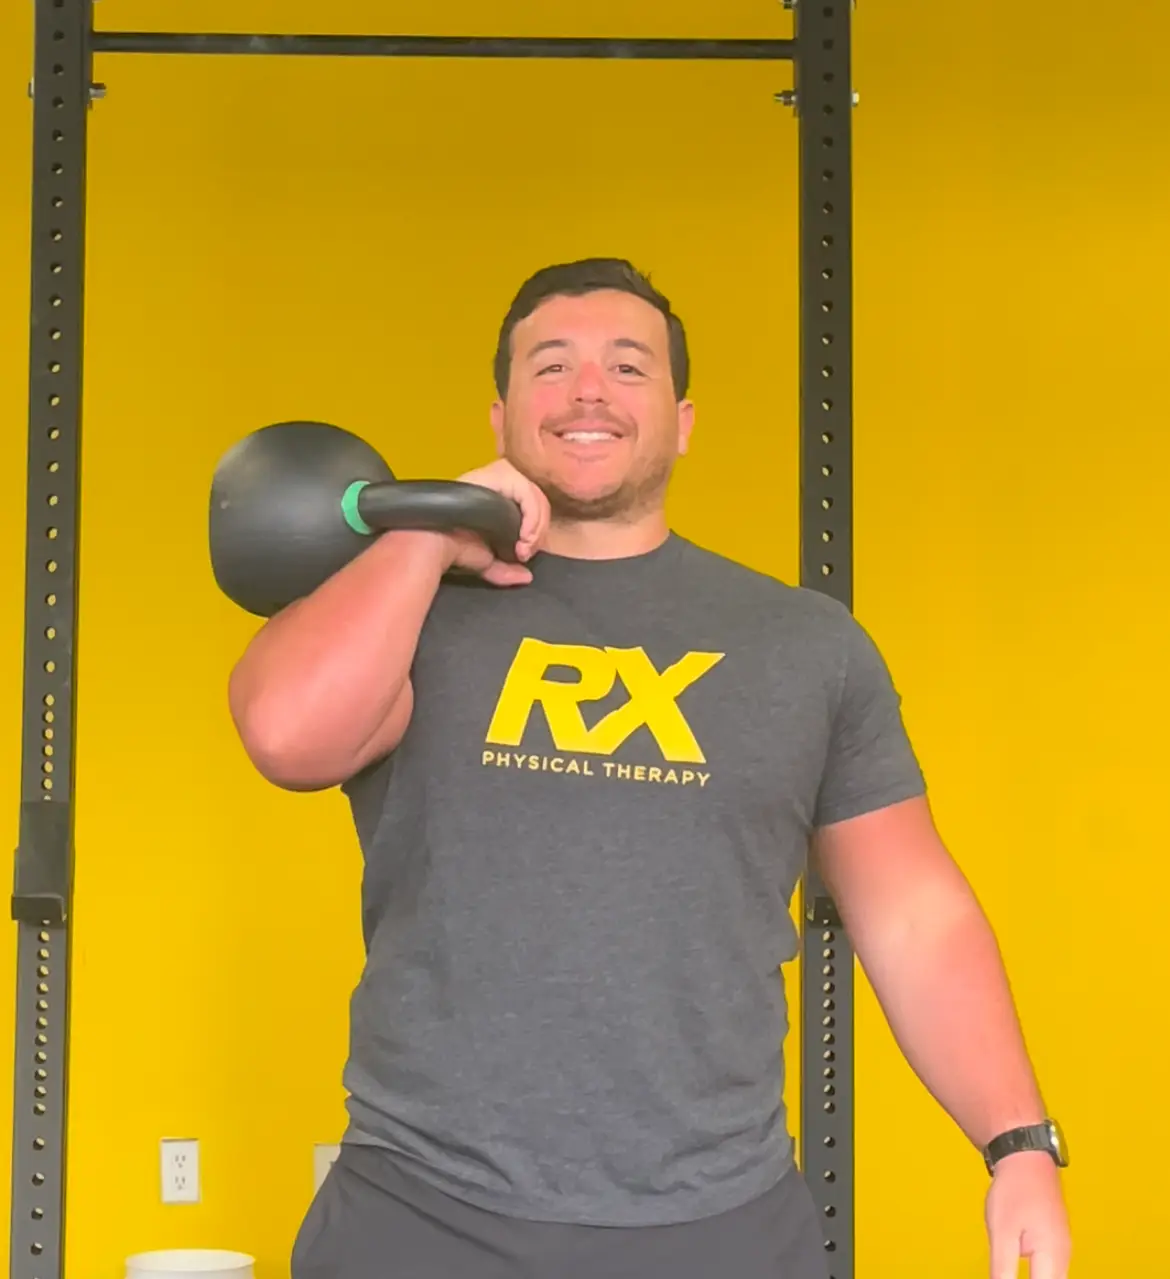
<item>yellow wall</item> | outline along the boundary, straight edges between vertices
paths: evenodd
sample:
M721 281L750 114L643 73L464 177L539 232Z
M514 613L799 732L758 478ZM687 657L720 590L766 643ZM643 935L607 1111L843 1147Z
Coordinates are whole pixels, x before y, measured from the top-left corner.
M179 1244L243 1247L258 1254L264 1278L280 1275L310 1188L312 1144L339 1136L347 995L359 966L356 850L339 797L281 795L252 775L232 737L224 705L224 675L251 628L212 588L204 543L208 476L222 449L253 426L290 416L322 416L367 434L402 475L451 475L486 456L490 352L500 314L519 278L544 261L595 252L628 254L654 271L690 324L701 418L696 450L679 477L674 512L682 530L768 571L796 573L795 125L770 95L790 82L787 67L356 63L104 58L97 71L110 96L93 111L79 728L77 904L68 1258L72 1275L114 1276L128 1251ZM976 10L904 0L857 11L858 609L894 665L946 835L996 919L1051 1106L1067 1123L1076 1161L1067 1178L1082 1275L1147 1274L1160 1249L1159 1155L1170 1125L1152 1093L1169 1048L1158 905L1170 884L1164 823L1167 635L1165 490L1170 440L1157 374L1166 364L1170 185L1156 158L1170 125L1156 57L1170 39L1166 10L1000 1ZM859 999L859 1279L983 1276L982 1167L904 1066L865 990ZM611 34L786 35L780 6L751 0L663 5L592 4L578 21L533 4L413 3L276 3L103 1L103 26ZM29 14L19 5L0 20L0 481L0 591L15 601L22 586ZM0 772L7 847L16 840L21 619L0 611ZM204 1203L188 1208L158 1205L157 1141L168 1134L202 1139ZM0 1050L10 1058L12 944L0 966Z

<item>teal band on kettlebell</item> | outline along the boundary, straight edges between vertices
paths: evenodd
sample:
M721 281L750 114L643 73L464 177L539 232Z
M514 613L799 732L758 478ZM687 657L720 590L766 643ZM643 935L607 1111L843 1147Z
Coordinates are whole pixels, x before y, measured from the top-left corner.
M376 531L364 521L359 513L358 502L361 491L368 485L369 481L354 481L346 490L341 501L341 510L348 526L354 531L363 535L371 535Z

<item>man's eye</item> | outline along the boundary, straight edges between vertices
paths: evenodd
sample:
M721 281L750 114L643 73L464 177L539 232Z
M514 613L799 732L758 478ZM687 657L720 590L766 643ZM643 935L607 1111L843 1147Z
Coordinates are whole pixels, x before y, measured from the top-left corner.
M561 364L554 364L543 367L539 372L538 377L546 373L563 371L564 366Z
M624 375L639 375L640 377L641 371L636 366L629 364L618 365L618 371Z

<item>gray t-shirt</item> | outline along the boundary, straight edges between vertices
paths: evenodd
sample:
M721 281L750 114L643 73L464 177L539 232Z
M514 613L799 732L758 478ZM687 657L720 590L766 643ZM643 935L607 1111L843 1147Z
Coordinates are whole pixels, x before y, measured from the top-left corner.
M531 586L503 589L453 579L442 584L422 633L412 673L416 710L395 754L346 783L365 860L362 919L368 960L352 1001L347 1141L384 1147L413 1175L478 1207L523 1219L629 1226L692 1220L743 1204L774 1185L794 1160L781 1092L787 1013L780 966L798 953L790 906L813 829L923 793L924 781L902 723L899 697L877 648L847 610L823 594L787 585L675 536L653 552L613 562L538 556Z

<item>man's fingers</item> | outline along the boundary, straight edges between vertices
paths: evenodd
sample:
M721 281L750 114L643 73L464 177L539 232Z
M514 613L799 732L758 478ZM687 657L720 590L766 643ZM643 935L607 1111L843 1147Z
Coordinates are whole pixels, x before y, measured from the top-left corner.
M991 1279L1019 1279L1019 1266L1021 1258L1020 1241L1018 1236L1001 1230L993 1233L991 1240ZM1038 1279L1034 1273L1031 1279Z
M1031 1259L1030 1279L1067 1279L1069 1271L1068 1261L1064 1258L1055 1256L1052 1252L1038 1252Z
M483 580L493 585L503 587L509 586L526 585L532 581L532 571L520 564L510 564L497 560L481 573Z

